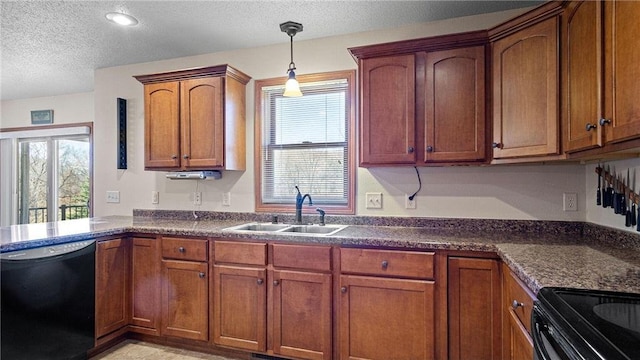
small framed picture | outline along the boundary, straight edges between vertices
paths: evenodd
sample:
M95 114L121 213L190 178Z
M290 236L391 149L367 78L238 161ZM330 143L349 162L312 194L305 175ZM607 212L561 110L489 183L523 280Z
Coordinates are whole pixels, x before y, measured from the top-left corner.
M35 111L31 111L31 123L34 124L52 124L53 122L53 110L37 110Z

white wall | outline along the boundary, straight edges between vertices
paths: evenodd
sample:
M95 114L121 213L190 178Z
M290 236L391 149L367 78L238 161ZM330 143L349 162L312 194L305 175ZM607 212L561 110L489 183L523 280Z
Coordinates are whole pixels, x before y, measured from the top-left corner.
M253 147L254 92L252 80L247 86L247 170L243 172L224 172L223 179L215 181L166 181L164 172L147 172L143 170L143 87L131 76L179 69L228 63L256 79L284 76L289 59L288 41L277 45L102 69L95 72L94 108L95 178L95 215L130 215L133 208L250 212L254 210ZM392 168L358 169L357 198L357 215L526 219L591 221L613 225L617 219L600 218L591 213L590 201L584 189L593 190L589 184L592 167L580 165L520 165L512 166L419 168L423 186L417 198L417 210L404 210L404 193L414 193L418 185L413 167ZM307 41L295 38L296 64L300 74L356 68L356 64L347 51L348 47L488 28L516 15L521 11L510 11L409 26L383 31L375 31ZM116 97L128 99L128 170L116 170ZM383 192L383 210L364 209L365 192ZM562 195L565 191L578 193L578 212L562 212ZM121 204L106 204L105 193L109 190L120 190ZM24 110L15 109L4 111L6 107L19 108L17 101L3 103L2 120L11 114ZM193 206L191 194L196 188L203 193L203 205ZM231 191L231 207L222 206L221 193ZM160 192L160 204L151 205L151 194L154 190ZM78 96L78 106L84 100Z
M94 96L93 92L73 94L6 101L2 101L0 108L0 128L4 129L9 128L22 127L31 126L30 110L54 110L54 120L53 124L65 124L94 121Z

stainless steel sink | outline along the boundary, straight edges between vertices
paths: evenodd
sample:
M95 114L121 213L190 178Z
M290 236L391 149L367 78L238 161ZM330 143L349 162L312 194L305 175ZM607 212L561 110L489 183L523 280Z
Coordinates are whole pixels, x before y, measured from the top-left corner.
M334 234L347 227L347 225L338 225L334 224L321 226L319 225L299 225L283 224L261 223L249 223L223 229L223 231L246 233L266 233L283 234L296 235L319 236L326 236Z
M344 225L326 225L322 226L318 225L295 225L288 228L282 230L283 233L295 233L301 235L307 234L310 235L328 235L336 233L347 227Z
M226 229L224 230L237 231L263 232L273 232L287 228L292 225L284 224L260 223L247 223L249 224L244 224Z

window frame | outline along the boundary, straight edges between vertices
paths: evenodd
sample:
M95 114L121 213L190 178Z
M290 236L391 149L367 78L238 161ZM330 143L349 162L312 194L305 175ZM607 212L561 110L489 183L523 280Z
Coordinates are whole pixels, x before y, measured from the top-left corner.
M355 188L357 167L356 166L356 111L357 107L356 88L356 70L345 70L303 75L297 75L297 79L300 84L341 79L347 79L347 97L346 102L347 112L347 159L346 163L347 175L347 187L348 191L347 204L343 205L335 205L325 204L319 205L329 214L338 214L351 215L355 214ZM262 196L263 175L262 170L262 155L263 105L262 87L285 85L287 76L267 79L256 80L254 84L255 107L254 126L254 142L255 212L262 212L287 213L295 211L295 194L292 189L291 202L283 204L269 203L263 203ZM303 206L303 213L315 213L315 207Z

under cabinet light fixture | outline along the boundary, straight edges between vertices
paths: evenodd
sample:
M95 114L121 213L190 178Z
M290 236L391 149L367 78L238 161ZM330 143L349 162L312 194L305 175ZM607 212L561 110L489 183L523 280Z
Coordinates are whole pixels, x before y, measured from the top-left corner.
M290 37L290 52L291 58L287 72L288 72L288 79L285 86L285 90L282 96L289 97L295 97L302 96L298 81L296 79L295 72L296 68L293 59L293 38L298 32L302 32L303 28L302 24L290 21L280 24L281 31L287 33Z
M134 17L130 15L122 13L116 12L110 12L105 15L106 18L110 21L119 25L124 26L134 26L138 24L138 20Z

